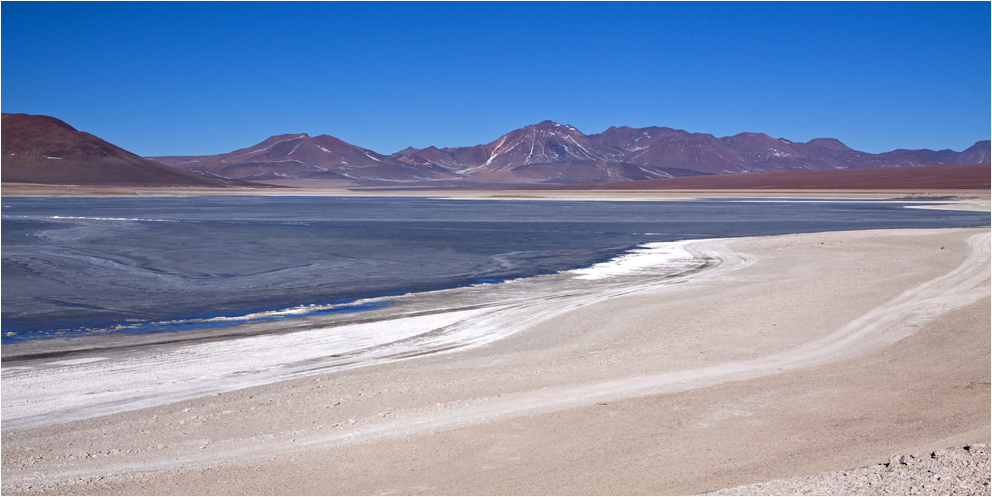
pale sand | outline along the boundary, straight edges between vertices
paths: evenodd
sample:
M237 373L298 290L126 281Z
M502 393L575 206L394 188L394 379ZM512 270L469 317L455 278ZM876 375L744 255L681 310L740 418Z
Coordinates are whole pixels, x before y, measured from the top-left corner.
M459 199L479 199L601 201L605 200L624 201L653 201L710 198L865 199L909 199L923 201L930 199L945 199L943 205L954 209L987 211L992 209L992 194L988 188L966 189L748 189L718 190L663 190L657 189L631 190L574 190L504 189L406 189L318 188L204 188L182 187L100 187L51 185L20 183L1 183L0 192L4 196L159 196L175 197L198 196L270 196L359 197L421 197Z
M3 427L3 493L168 494L244 493L261 494L686 494L875 464L894 453L925 452L955 445L990 442L990 306L989 229L840 232L695 242L695 250L725 261L695 274L645 285L613 285L607 299L559 297L576 305L539 307L553 310L552 316L529 315L517 333L472 348L308 376L141 409L53 425Z

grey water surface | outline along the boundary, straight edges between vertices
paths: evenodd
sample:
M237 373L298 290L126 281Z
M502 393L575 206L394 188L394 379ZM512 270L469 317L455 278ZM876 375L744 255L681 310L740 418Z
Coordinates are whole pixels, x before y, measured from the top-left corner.
M339 304L326 312L355 312L369 308L355 300L469 285L573 269L604 261L645 242L860 229L973 227L990 225L989 213L905 208L906 203L874 201L788 201L700 200L648 202L469 200L381 197L219 197L11 198L2 199L2 344L67 335L109 332L140 333L202 327L204 318L258 314L261 319L276 319L279 311L297 306Z

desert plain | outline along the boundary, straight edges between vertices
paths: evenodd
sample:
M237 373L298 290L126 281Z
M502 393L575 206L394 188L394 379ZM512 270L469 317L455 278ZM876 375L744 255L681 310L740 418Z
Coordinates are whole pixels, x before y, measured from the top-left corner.
M755 483L860 467L887 461L892 454L928 453L948 447L990 442L990 230L985 229L855 231L693 241L684 246L706 266L653 278L602 284L609 291L560 295L494 314L495 323L518 330L500 340L350 368L313 371L265 383L189 396L170 403L115 410L82 419L55 415L48 421L8 422L7 413L17 397L6 388L18 374L106 360L129 360L86 346L68 356L53 357L16 346L4 346L3 494L696 494ZM488 193L482 197L610 198L610 192ZM145 357L168 356L190 345L161 342L121 349ZM988 210L988 191L957 202L953 208ZM623 192L627 199L679 194ZM272 330L298 347L292 330Z

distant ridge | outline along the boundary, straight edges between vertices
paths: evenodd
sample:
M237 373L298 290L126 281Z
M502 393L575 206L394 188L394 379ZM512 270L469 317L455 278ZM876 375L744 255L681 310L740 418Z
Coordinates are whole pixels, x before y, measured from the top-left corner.
M724 137L660 127L611 127L602 133L587 135L572 126L546 121L509 132L491 142L469 147L408 149L386 156L326 135L311 137L306 134L276 135L254 146L224 154L208 156L152 157L156 161L190 172L225 178L293 185L319 182L344 186L509 186L620 182L681 177L748 173L879 168L986 163L990 162L990 140L981 141L964 151L899 150L878 154L857 151L832 138L820 138L801 143L753 132Z
M5 113L0 118L2 124L0 178L4 182L73 185L129 186L195 186L218 187L231 186L234 182L221 178L209 178L178 170L138 156L88 133L79 131L60 120L49 116Z

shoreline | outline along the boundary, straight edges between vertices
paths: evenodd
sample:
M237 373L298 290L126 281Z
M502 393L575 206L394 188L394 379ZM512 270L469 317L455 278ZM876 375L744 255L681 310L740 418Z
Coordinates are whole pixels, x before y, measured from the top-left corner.
M68 352L85 347L105 348L99 343L106 340L139 343L179 342L185 336L200 340L209 340L213 337L231 337L250 334L257 335L272 331L291 330L297 322L312 329L320 319L301 319L309 314L348 313L356 312L366 315L379 315L367 313L378 307L389 307L396 296L408 291L405 287L393 286L364 290L359 288L356 293L327 294L308 300L304 299L261 302L239 306L231 310L211 310L204 307L177 311L172 315L160 312L153 318L98 322L68 322L59 329L29 328L31 313L25 313L25 325L4 330L4 349L2 356L4 360L66 352L57 350L57 344L66 343ZM785 199L778 197L757 196L752 198L733 198L731 203L747 205L787 203L796 205L853 202L857 205L882 205L891 210L890 202L909 208L983 211L981 203L974 200L949 200L940 196L921 205L907 205L905 198L889 199L874 199L867 201L843 197L833 198ZM48 216L57 220L122 221L173 221L145 215L145 218L85 217ZM439 290L468 287L477 283L462 279L429 286ZM690 238L710 236L745 236L764 231L756 230L747 233L718 232L706 234L685 234ZM19 204L12 202L12 217L26 217L16 215ZM640 199L651 202L680 201L676 199ZM862 226L852 225L850 229L887 227L881 224L876 226ZM972 222L980 227L982 220L972 214ZM143 335L160 335L167 338L155 339ZM816 229L839 229L835 226L822 226ZM458 207L456 202L444 204L449 208ZM506 277L512 279L523 276L519 273ZM702 201L719 205L719 200ZM615 249L612 257L622 257ZM470 200L465 197L450 200ZM179 200L164 200L161 202L175 202ZM660 233L642 233L647 236ZM545 199L530 198L537 202ZM526 202L516 203L522 207ZM507 280L499 278L492 281Z
M565 310L595 303L618 294L636 292L688 278L712 264L714 254L694 249L722 242L722 238L672 242L652 242L592 266L555 273L389 297L364 299L358 303L389 300L392 304L371 313L291 318L287 320L238 324L223 328L205 328L160 333L95 335L28 341L5 345L3 353L5 378L4 425L15 429L40 427L135 409L311 375L361 367L453 350L480 346L510 336L531 323L549 319ZM94 389L93 380L113 377L114 387L104 387L99 395L77 393ZM170 378L168 389L145 377L148 370L156 370ZM44 398L35 393L39 385L46 385ZM611 279L606 285L589 280Z
M988 228L834 232L705 241L723 264L655 286L618 285L604 298L575 297L573 287L560 296L557 314L540 307L526 323L519 308L506 308L506 316L521 327L517 333L478 346L348 370L328 371L50 427L8 429L6 412L3 433L4 493L253 493L694 493L785 477L870 464L896 451L934 450L958 443L988 442ZM746 459L722 459L742 447L749 448ZM807 455L800 465L787 464L797 450ZM979 361L942 362L940 357L972 357ZM953 388L962 382L978 382L977 390ZM889 385L880 391L863 386L881 381ZM909 411L893 418L893 409L913 405ZM924 365L942 364L937 372Z
M953 201L970 198L989 201L990 191L986 188L893 188L889 189L869 188L860 189L814 188L666 189L569 190L565 189L484 189L462 188L437 189L423 188L406 189L400 188L329 188L307 187L237 188L115 186L111 187L54 185L22 183L3 183L0 189L3 196L41 197L48 196L171 196L176 197L199 196L317 196L372 197L385 196L484 199L601 200L656 200L698 198L821 198L884 199L900 198L924 201L929 197Z
M707 261L696 258L684 247L688 244L710 239L688 239L674 242L645 242L620 252L606 260L587 266L545 273L400 294L388 291L382 295L366 297L330 304L302 304L280 309L249 311L243 314L168 320L114 326L111 331L87 333L53 332L5 344L2 360L13 361L69 356L96 350L102 351L158 344L178 344L222 340L270 334L287 334L295 331L362 323L381 322L405 316L419 316L447 311L432 308L431 302L446 300L460 301L459 307L470 308L499 305L499 295L513 291L507 288L529 280L545 287L537 292L541 298L558 292L554 287L559 281L572 279L587 280L638 273L645 268L668 268L671 277L683 272L687 274ZM160 331L131 333L122 330L177 324L192 328L177 328ZM469 302L463 302L466 295L471 296ZM355 308L363 308L359 311L347 311Z

